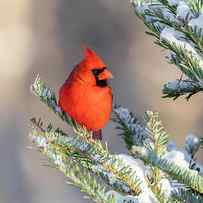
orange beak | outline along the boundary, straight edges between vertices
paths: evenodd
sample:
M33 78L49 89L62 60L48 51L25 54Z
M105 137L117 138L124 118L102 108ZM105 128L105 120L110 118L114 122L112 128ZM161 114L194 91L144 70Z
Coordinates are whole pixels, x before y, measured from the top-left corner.
M112 79L113 77L112 73L108 70L106 69L101 73L99 74L98 78L99 80L103 80Z

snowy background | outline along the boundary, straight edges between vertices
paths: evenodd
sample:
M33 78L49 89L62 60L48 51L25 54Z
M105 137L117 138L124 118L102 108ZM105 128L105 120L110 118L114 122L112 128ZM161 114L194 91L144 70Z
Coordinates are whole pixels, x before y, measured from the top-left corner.
M169 66L164 59L166 52L153 44L151 37L144 35L145 28L141 21L134 15L128 1L118 0L80 0L76 1L72 0L1 0L0 5L0 61L1 65L0 84L0 90L1 94L0 105L1 120L0 125L0 201L4 203L50 203L85 202L78 190L66 184L64 176L54 169L43 166L48 163L41 154L33 150L25 149L30 143L27 137L29 126L29 118L37 115L48 121L53 121L58 126L62 126L67 129L58 119L54 117L38 99L30 95L29 86L38 72L42 79L57 91L70 72L73 66L81 60L82 56L81 43L86 43L100 55L112 71L115 77L112 81L112 85L114 92L114 97L117 102L135 112L140 119L146 109L159 110L163 122L173 138L181 145L184 141L184 136L191 131L201 137L203 130L202 124L203 118L202 94L196 95L188 102L180 98L175 102L161 98L161 87L167 81L175 79L181 75L174 66ZM124 146L110 123L104 131L105 139L113 152L125 152Z

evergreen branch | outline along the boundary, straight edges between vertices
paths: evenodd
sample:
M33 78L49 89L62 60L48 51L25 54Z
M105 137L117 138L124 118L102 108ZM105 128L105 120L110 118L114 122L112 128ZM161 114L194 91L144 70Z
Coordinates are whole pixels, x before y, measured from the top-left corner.
M45 104L66 123L72 127L74 132L73 136L68 135L58 128L54 129L51 124L47 128L43 128L41 120L31 119L33 127L30 136L33 142L50 160L55 166L69 178L72 184L80 188L82 192L87 193L92 200L96 202L112 203L114 202L125 203L150 203L154 202L167 203L176 203L180 202L197 203L203 203L203 167L195 161L195 155L202 145L203 141L194 136L187 136L184 148L181 150L174 149L170 150L168 146L168 135L163 126L157 112L147 111L144 118L144 123L139 122L135 115L124 108L115 106L112 120L117 123L117 127L128 148L134 156L145 162L149 166L142 168L132 156L120 154L111 154L105 146L98 140L92 139L92 132L88 131L85 127L78 124L64 112L60 108L57 103L57 99L53 90L46 87L43 81L38 76L31 87L32 92ZM171 51L168 58L170 64L175 64L184 75L184 79L176 80L165 84L163 90L163 97L169 97L175 99L183 95L188 99L193 95L203 90L203 0L189 0L185 1L173 0L131 0L132 4L137 15L149 29L146 33L156 38L155 43L165 49Z
M193 12L198 13L202 13L203 11L203 1L201 0L188 0L188 3L190 7L193 11Z
M173 199L178 200L181 202L192 203L203 203L203 195L200 194L188 188L184 188L183 187L179 188L172 190L171 198L175 198Z
M164 155L166 151L167 146L169 137L163 126L163 125L159 117L159 116L158 112L147 111L145 114L144 119L145 117L146 124L152 135L154 139L152 140L154 141L153 144L154 145L153 148L156 154L157 153L159 155Z
M139 194L141 190L140 187L141 182L136 175L136 172L125 164L124 164L122 160L117 158L115 155L110 155L109 152L104 149L101 145L99 141L88 140L84 137L69 136L66 134L61 130L56 130L58 131L51 131L48 133L43 134L47 137L49 143L50 142L53 143L62 147L73 148L77 151L79 151L83 154L85 154L92 160L96 163L101 164L106 171L110 172L120 179L124 181L135 193L135 194ZM127 176L130 174L130 177Z
M158 2L170 10L171 13L176 14L177 5L171 5L168 0L157 0Z
M190 187L194 190L201 194L203 194L203 177L199 175L197 171L189 169L185 167L181 167L177 165L172 162L167 160L160 157L151 150L141 147L133 147L132 152L133 154L141 159L146 163L159 168L163 171L169 174L173 179L177 180L186 185Z
M33 128L32 132L30 134L31 140L32 138L33 143L35 143L42 153L46 155L49 159L56 167L58 169L67 177L68 177L71 182L74 186L79 187L81 191L87 193L92 200L96 202L105 203L111 203L115 202L113 198L108 196L106 191L106 187L93 176L92 175L87 169L83 168L82 169L80 164L69 157L61 150L61 148L54 144L50 143L46 137L44 136L39 135L39 133L42 133Z
M202 0L175 1L165 0L149 1L145 0L132 0L132 4L134 8L136 14L142 19L144 23L151 31L146 33L154 36L156 39L155 43L162 47L171 51L170 58L169 56L170 61L169 62L174 64L189 78L185 80L191 81L191 83L187 83L188 87L187 89L183 88L171 91L165 86L164 89L164 97L170 97L175 99L182 95L187 95L186 99L189 99L190 97L198 92L202 91L203 71L203 23L202 25L203 18L203 14L201 14L202 8Z
M158 155L161 156L163 156L166 152L166 150L168 142L168 137L169 137L165 130L159 117L159 116L158 112L155 112L147 111L144 116L146 123L146 125L150 131L153 137L153 142L150 147L152 147L154 152ZM154 192L161 203L165 203L165 198L162 192L160 185L161 178L163 178L163 176L160 169L158 167L154 166L151 167L153 180L150 185L153 192Z
M130 150L133 145L143 146L143 145L149 138L149 132L145 126L139 121L133 113L128 111L129 110L120 106L116 106L115 108L114 106L114 115L112 119L116 124L117 124L116 129L120 130L120 134L123 138L125 142L128 149Z
M63 112L59 106L58 106L56 97L54 91L50 88L46 87L44 83L40 78L38 74L34 82L31 86L31 91L35 96L39 97L42 102L49 107L49 109L57 115L65 122L69 125L73 127L73 130L77 132L77 130L80 131L85 131L85 127L84 129L83 127L78 125L75 121L64 112ZM87 131L83 133L86 135L89 133Z
M183 30L182 28L183 33L187 36L189 40L190 40L195 44L193 44L195 48L199 50L200 54L201 53L203 52L203 30L200 28L196 26L190 26L190 24L189 24L185 26Z
M172 51L174 55L170 58L170 62L176 65L187 77L196 82L202 82L203 78L203 74L202 63L200 57L190 46L186 47L184 44L184 42L180 42L180 45L178 44L179 42L174 40L173 42L168 41L167 39L163 39L161 43L159 44L164 44L164 47ZM173 32L173 30L169 31L172 32Z
M162 91L164 95L163 97L165 98L166 97L173 98L174 100L178 98L179 96L186 95L186 99L189 100L191 96L192 96L197 93L201 91L203 91L203 87L200 84L200 83L192 81L193 80L178 80L177 78L177 80L169 82L166 84L164 86Z
M100 202L99 200L103 198L103 202L113 203L114 202L121 203L119 202L133 203L141 203L143 199L151 200L146 202L150 203L152 199L154 203L156 202L153 196L147 188L143 188L145 192L141 193L137 196L125 195L126 193L133 194L133 193L127 185L119 180L112 174L103 170L103 167L94 161L88 159L88 162L82 158L86 157L84 151L80 151L75 149L71 144L70 147L67 143L63 145L62 137L70 137L58 129L54 130L49 128L46 129L42 128L42 121L37 122L33 118L32 122L33 126L30 136L32 140L45 155L52 158L50 161L54 162L61 171L63 172L64 165L67 165L67 170L75 170L75 166L76 164L76 169L80 168L81 171L77 172L77 176L72 177L73 171L67 171L66 176L70 178L75 186L81 187L82 191L89 194L94 201L96 195L100 194L96 201ZM95 195L94 192L94 188L90 188L94 182L92 183L90 179L90 186L84 189L83 187L86 186L87 182L89 183L89 175L87 180L85 180L87 174L81 173L85 171L90 172L90 174L94 175L98 174L101 178L99 182L99 186L95 186L95 191L97 187L102 191L99 190ZM126 161L126 163L133 162L132 166L135 167L135 161L133 158L126 155L118 155L117 157ZM102 185L101 181L103 181L115 189L105 192L107 190L102 189ZM54 139L61 139L61 142L55 142ZM122 195L114 190L118 190L122 191ZM49 149L54 149L50 153ZM81 152L83 156L81 158L81 154L78 153ZM77 156L73 155L77 152ZM63 161L67 161L64 163Z
M106 171L102 166L103 165L96 164L95 161L91 160L84 152L78 150L72 146L71 145L67 146L62 146L58 144L54 144L52 139L48 140L51 138L51 133L56 134L60 133L63 136L68 136L59 129L60 128L54 129L50 123L47 128L47 129L42 128L42 124L41 120L36 121L36 119L35 118L31 119L33 129L31 133L32 135L36 133L36 136L40 137L40 139L46 138L47 142L59 148L60 148L61 153L63 150L64 156L67 156L81 165L81 167L88 169L86 170L91 170L92 173L101 177L102 181L103 180L115 190L123 193L127 193L131 194L132 192L128 186L123 182L118 179L117 179L115 175L111 173Z
M64 133L60 130L58 134L54 133L49 133L49 138L57 144L68 147L72 147L87 154L91 159L102 165L105 170L114 174L118 178L126 183L132 190L136 194L138 194L143 190L141 189L142 181L137 175L136 172L133 168L128 165L124 163L122 159L118 158L114 155L109 154L107 150L103 148L102 144L98 141L91 139L91 134L85 128L80 126L61 111L57 105L55 95L53 91L45 86L38 76L35 81L31 88L33 92L34 92L36 96L40 97L41 101L49 106L51 110L73 127L74 131L77 136L69 137L64 135Z

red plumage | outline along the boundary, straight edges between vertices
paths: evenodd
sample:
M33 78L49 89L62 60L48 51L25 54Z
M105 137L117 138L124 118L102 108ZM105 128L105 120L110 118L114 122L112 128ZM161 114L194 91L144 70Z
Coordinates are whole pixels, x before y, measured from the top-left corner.
M111 87L108 86L107 80L113 76L102 60L94 51L89 48L85 48L84 53L84 58L79 64L75 66L68 78L65 82L60 89L59 96L59 105L62 109L64 111L78 123L85 126L89 130L95 132L93 136L97 139L101 139L101 130L106 124L109 120L111 115L112 109L112 92Z

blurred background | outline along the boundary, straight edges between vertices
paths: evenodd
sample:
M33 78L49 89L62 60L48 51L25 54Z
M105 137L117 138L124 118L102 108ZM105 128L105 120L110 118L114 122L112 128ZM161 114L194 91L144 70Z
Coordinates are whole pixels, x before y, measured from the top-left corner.
M112 71L115 77L111 82L114 92L114 97L117 103L127 107L141 118L145 110L156 110L160 112L164 125L179 145L183 144L186 133L193 132L201 137L203 130L203 108L202 104L203 94L196 95L188 102L182 99L175 101L161 98L161 89L163 84L168 81L180 77L180 74L174 66L168 65L164 58L167 52L153 44L153 39L144 33L146 29L141 21L134 15L133 10L130 6L129 1L117 0L38 0L0 0L0 90L1 94L0 99L0 162L0 202L5 203L47 203L90 202L83 199L79 190L67 185L64 176L54 169L44 166L47 161L38 151L26 149L31 144L28 138L29 125L29 119L34 116L40 117L47 122L52 121L55 125L68 129L35 97L30 94L29 87L38 72L42 79L57 92L75 64L82 59L81 43L86 43L100 55ZM113 152L125 152L124 144L116 134L113 123L109 123L104 131L105 139Z

